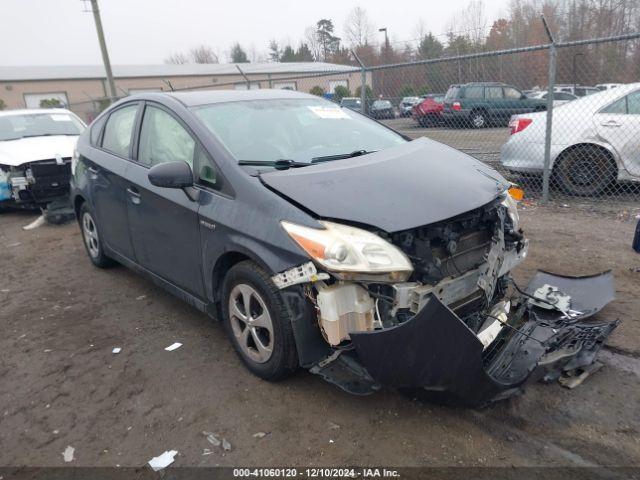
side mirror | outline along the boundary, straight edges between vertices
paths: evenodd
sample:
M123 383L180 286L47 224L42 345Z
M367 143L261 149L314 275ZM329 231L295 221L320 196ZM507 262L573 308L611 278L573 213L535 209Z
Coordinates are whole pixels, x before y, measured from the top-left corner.
M158 187L168 188L183 189L193 186L193 174L190 166L185 161L176 161L172 162L162 163L154 166L149 170L148 177L151 184Z

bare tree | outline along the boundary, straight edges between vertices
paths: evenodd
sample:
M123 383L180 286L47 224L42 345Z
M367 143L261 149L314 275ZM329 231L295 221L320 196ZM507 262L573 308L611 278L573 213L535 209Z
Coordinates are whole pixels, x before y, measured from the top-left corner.
M369 44L373 33L373 28L369 20L368 15L365 9L359 6L355 6L346 17L344 29L344 35L348 44L353 48Z
M191 49L189 52L190 57L194 63L205 64L219 63L218 57L215 53L212 48L205 45L201 45Z
M415 38L420 39L421 39L426 36L429 31L429 30L425 21L422 17L419 17L417 21L416 22L414 29L414 34Z
M188 53L178 52L171 55L164 60L166 64L184 64L191 63L206 64L219 63L218 55L214 51L212 48L205 45L200 45L190 49Z
M463 28L469 31L468 36L475 47L480 46L483 42L487 33L487 21L484 10L484 5L482 0L472 0L464 11L462 16L463 20Z
M458 37L462 37L466 39L476 48L482 45L487 34L488 24L484 11L484 5L482 0L471 0L467 7L455 13L450 19L447 25L446 32L449 37L453 38ZM513 0L512 4L518 3L518 0Z
M189 63L189 57L183 53L179 52L173 54L166 58L165 58L164 62L167 64L184 64Z
M322 56L322 46L318 38L315 26L310 26L305 29L305 42L312 54L315 61L319 61Z

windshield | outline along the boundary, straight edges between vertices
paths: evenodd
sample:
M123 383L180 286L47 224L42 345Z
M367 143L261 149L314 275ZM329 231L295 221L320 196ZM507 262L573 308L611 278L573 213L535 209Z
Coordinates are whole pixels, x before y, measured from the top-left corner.
M0 141L15 140L27 137L32 137L52 135L80 135L85 127L75 116L65 112L48 112L46 113L36 113L12 115L0 116Z
M406 141L401 136L360 114L321 99L300 99L278 99L241 101L215 104L193 108L196 114L210 131L217 137L238 161L251 161L272 162L285 159L309 164L313 158L346 154L362 150L369 152L386 149Z
M372 106L378 108L386 108L391 107L391 105L390 101L375 101Z

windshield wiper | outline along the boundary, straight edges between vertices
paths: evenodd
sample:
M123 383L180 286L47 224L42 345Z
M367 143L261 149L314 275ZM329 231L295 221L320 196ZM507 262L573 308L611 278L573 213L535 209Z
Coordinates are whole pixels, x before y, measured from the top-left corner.
M316 157L312 158L311 163L318 163L330 161L343 159L356 157L376 152L374 151L361 150L357 150L350 153L341 154L324 156Z
M310 165L309 163L297 162L293 160L287 159L280 159L273 161L246 160L239 160L237 165L254 166L261 166L272 167L278 170L285 170L291 168L305 167Z

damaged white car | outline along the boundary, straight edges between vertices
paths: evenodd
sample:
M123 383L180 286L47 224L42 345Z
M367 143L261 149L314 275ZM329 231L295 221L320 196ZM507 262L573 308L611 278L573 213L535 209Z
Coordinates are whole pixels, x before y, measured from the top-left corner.
M73 113L64 109L34 109L30 110L10 110L0 112L0 207L9 206L16 208L44 208L52 204L60 209L68 206L69 184L71 159L78 137L85 128L84 123Z
M515 200L522 194L490 167L448 146L424 138L411 140L358 113L299 91L246 91L221 91L150 94L128 97L102 114L79 140L71 193L89 258L99 268L118 262L131 267L199 309L224 322L235 349L248 368L263 379L277 380L302 366L352 394L369 394L385 386L418 390L434 400L478 405L513 395L530 379L553 380L565 372L588 367L617 322L584 322L614 297L611 273L576 279L539 272L525 288L515 284L509 272L527 256L528 243L520 227Z

